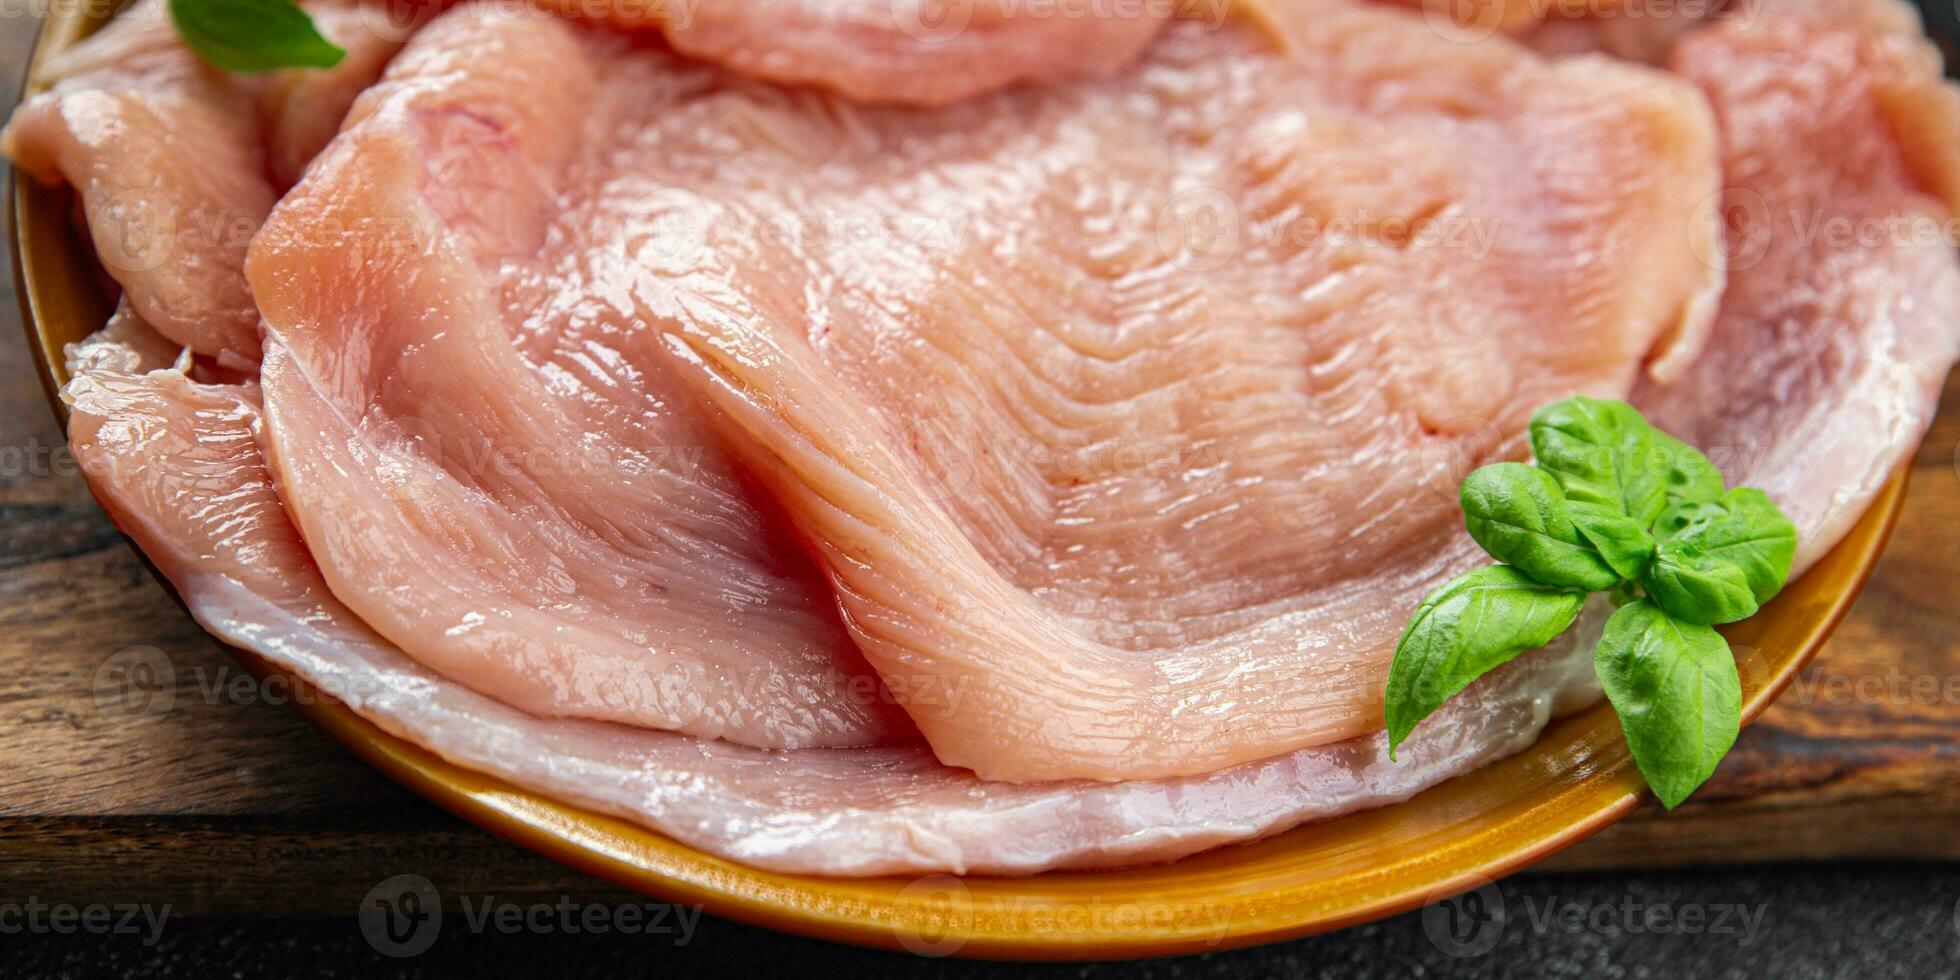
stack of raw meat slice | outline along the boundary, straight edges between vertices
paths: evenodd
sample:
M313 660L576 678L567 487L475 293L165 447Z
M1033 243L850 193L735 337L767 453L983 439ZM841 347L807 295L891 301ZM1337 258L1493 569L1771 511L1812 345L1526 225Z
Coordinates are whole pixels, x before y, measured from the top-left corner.
M1960 106L1915 23L1884 1L1790 4L1755 21L1681 25L1665 70L1594 55L1546 57L1500 35L1465 44L1397 4L1295 0L1204 16L1043 19L1006 4L936 38L862 0L770 0L683 22L619 14L594 25L509 5L460 5L397 27L352 2L309 8L351 56L333 71L226 77L198 63L151 4L68 53L7 129L6 152L31 174L72 184L123 310L70 358L71 439L98 496L216 635L304 675L386 729L463 764L765 868L847 875L937 871L1010 873L1159 861L1407 796L1529 745L1550 717L1597 697L1580 643L1529 653L1448 704L1389 761L1379 695L1397 633L1422 594L1477 561L1454 505L1467 466L1519 455L1530 411L1574 392L1627 398L1780 502L1802 532L1801 568L1833 545L1920 436L1960 341L1960 279L1950 230L1960 199ZM1819 221L1945 234L1818 235Z

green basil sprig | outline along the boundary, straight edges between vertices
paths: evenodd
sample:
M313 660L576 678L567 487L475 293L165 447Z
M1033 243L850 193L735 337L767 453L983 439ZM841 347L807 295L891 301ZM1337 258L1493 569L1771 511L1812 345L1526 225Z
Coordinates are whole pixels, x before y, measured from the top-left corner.
M1595 653L1595 669L1609 701L1614 705L1637 765L1663 803L1671 810L1709 777L1738 736L1741 690L1736 664L1727 642L1711 627L1684 622L1650 600L1642 599L1620 607L1608 620Z
M340 63L346 52L320 34L310 16L291 0L169 0L168 9L175 27L188 46L210 65L231 72L258 73L287 68L328 68Z
M1387 722L1392 745L1399 745L1421 720L1479 676L1530 649L1541 647L1562 633L1574 621L1585 599L1585 593L1539 583L1511 566L1495 565L1477 569L1448 583L1426 598L1405 630L1388 683L1386 703Z
M1625 402L1575 397L1541 408L1530 422L1530 440L1538 464L1496 463L1469 474L1459 492L1470 537L1503 564L1481 567L1438 588L1421 603L1397 646L1386 686L1384 711L1392 754L1419 722L1480 676L1523 653L1547 644L1568 628L1591 593L1606 592L1617 606L1595 650L1595 670L1620 720L1637 766L1666 807L1674 808L1707 779L1736 738L1740 722L1741 684L1728 643L1711 626L1750 617L1783 586L1791 567L1798 535L1768 496L1753 488L1726 489L1720 473L1700 452L1652 426Z

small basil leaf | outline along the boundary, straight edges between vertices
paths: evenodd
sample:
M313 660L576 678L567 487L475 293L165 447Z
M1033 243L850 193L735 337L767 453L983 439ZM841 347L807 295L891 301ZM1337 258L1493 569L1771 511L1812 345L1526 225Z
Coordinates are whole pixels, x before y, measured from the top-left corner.
M1392 753L1422 719L1481 675L1528 650L1541 647L1566 630L1585 601L1585 594L1543 584L1508 566L1496 565L1474 570L1438 588L1421 603L1398 643L1390 668L1385 691L1385 714Z
M1664 512L1655 527L1664 542L1676 542L1700 555L1732 564L1742 572L1757 603L1765 603L1779 591L1788 578L1797 543L1797 530L1768 496L1755 488L1741 487L1726 492L1716 503L1679 505Z
M1507 461L1479 468L1466 478L1459 492L1469 535L1492 556L1542 583L1592 591L1607 589L1617 584L1620 577L1577 530L1566 515L1565 494L1554 479L1536 467Z
M1681 538L1660 542L1655 558L1642 579L1647 594L1676 619L1699 625L1710 625L1737 621L1752 615L1760 608L1748 578L1742 569L1724 559L1702 554Z
M1709 502L1718 499L1724 491L1724 480L1721 473L1699 450L1656 428L1652 433L1652 444L1657 457L1653 463L1661 470L1668 505L1677 505L1690 502Z
M1595 654L1595 665L1605 693L1617 712L1637 766L1666 807L1673 809L1706 780L1738 737L1742 689L1734 659L1726 641L1712 628L1681 622L1650 601L1642 600L1621 607L1609 618Z
M319 33L311 18L291 0L169 0L169 11L176 28L188 46L212 66L231 72L256 73L288 68L329 68L339 63L346 53Z
M1639 577L1654 554L1655 541L1644 524L1611 508L1593 505L1572 504L1568 506L1568 515L1575 527L1609 566L1623 579L1631 580Z
M1639 413L1624 402L1574 396L1544 407L1534 414L1529 427L1531 443L1539 464L1556 478L1572 503L1628 516L1644 530L1667 504L1667 472L1654 466L1654 433Z

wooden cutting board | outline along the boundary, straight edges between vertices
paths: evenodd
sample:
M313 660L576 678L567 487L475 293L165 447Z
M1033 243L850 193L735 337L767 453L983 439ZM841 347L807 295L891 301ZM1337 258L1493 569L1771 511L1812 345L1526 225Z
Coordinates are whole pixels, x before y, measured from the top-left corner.
M158 586L92 500L56 430L29 362L14 302L0 306L0 899L172 902L178 915L345 915L375 883L400 872L422 873L452 892L602 900L617 890L503 842L447 815L373 772L279 703L287 692L259 688ZM1743 739L1695 801L1666 817L1650 806L1548 864L1569 869L1856 857L1960 859L1960 381L1946 387L1942 413L1914 459L1914 480L1892 545L1859 602L1822 655ZM160 669L171 678L169 711L130 710L126 672ZM0 23L0 71L16 79L33 24L20 18Z

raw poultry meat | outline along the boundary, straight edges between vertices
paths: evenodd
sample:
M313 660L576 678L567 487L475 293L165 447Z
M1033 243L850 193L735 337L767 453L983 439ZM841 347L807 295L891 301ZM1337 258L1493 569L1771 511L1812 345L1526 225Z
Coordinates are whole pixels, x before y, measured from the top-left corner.
M1261 33L1174 25L1135 71L1110 81L967 104L928 119L855 112L842 132L793 106L756 106L742 122L781 135L725 164L690 149L721 136L728 100L655 109L636 129L657 152L628 173L660 184L640 226L648 235L699 236L644 259L637 302L675 339L690 382L726 417L721 427L815 546L860 648L885 677L935 676L965 693L958 709L911 712L941 760L999 779L1143 778L1201 772L1371 731L1380 724L1380 686L1408 608L1468 557L1452 547L1455 506L1440 460L1512 448L1535 406L1575 392L1623 395L1645 358L1664 371L1693 352L1720 277L1685 217L1717 189L1711 122L1696 92L1670 78L1602 61L1548 64L1508 44L1456 45L1391 9L1308 1L1286 10L1293 43L1277 52ZM749 234L784 212L873 227L912 216L958 232L954 248ZM1187 208L1219 215L1221 240L1187 241L1165 231ZM1483 245L1439 236L1482 227Z
M308 5L328 33L345 45L349 56L333 70L259 78L228 75L206 66L178 38L161 0L144 0L81 44L59 55L42 76L52 87L24 103L9 122L0 146L21 170L44 182L64 181L78 190L98 259L124 289L135 309L162 334L233 368L248 368L259 360L258 315L241 273L247 246L278 195L268 172L288 183L306 157L328 140L355 94L372 83L400 42L363 28L351 0L316 0ZM272 135L271 161L261 140L262 129Z
M1021 784L988 782L938 763L923 745L773 752L665 732L527 714L417 665L332 597L282 508L253 438L261 422L255 384L202 384L191 377L170 346L125 312L106 331L70 350L70 435L80 464L110 513L170 578L204 628L305 677L385 729L465 766L490 772L537 792L638 821L694 846L743 862L783 871L854 875L939 871L1011 874L1161 861L1284 829L1303 821L1396 802L1448 777L1528 746L1551 716L1594 697L1584 648L1574 642L1499 672L1444 708L1388 761L1379 737L1316 748L1211 775L1158 782Z
M851 875L939 871L1016 873L1158 861L1360 807L1386 804L1529 744L1550 712L1585 700L1583 645L1564 645L1521 658L1448 705L1387 763L1379 733L1202 775L1157 781L1013 783L987 781L942 763L923 745L771 751L624 726L525 714L413 662L340 603L310 560L252 438L265 426L255 383L202 384L179 353L126 312L102 335L72 352L71 437L97 495L175 583L207 629L316 681L392 732L536 791L637 820L711 852L772 869ZM1704 86L1722 122L1730 234L1687 239L1700 257L1735 270L1711 334L1656 335L1664 381L1641 381L1635 400L1664 423L1710 449L1731 476L1772 488L1803 534L1799 570L1830 546L1920 435L1960 334L1960 281L1948 236L1845 241L1790 223L1806 209L1853 222L1949 222L1956 180L1953 98L1923 40L1888 35L1857 19L1813 17L1753 33L1727 26L1694 35L1676 67ZM399 246L436 216L460 277L497 278L503 308L544 312L514 319L498 359L517 357L556 383L512 398L573 392L596 419L669 419L643 402L650 389L679 406L661 360L619 333L609 303L632 309L643 283L594 276L591 307L560 317L534 279L504 274L528 227L496 200L489 223L440 187L338 244ZM477 162L534 149L484 147L476 122L372 129L384 137L438 132L436 159ZM644 235L633 258L661 264L712 259L697 238ZM662 197L656 215L681 214L678 229L699 234L703 192ZM603 352L594 365L638 369L615 388L594 387L604 371L568 369L578 351ZM415 452L460 430L417 422ZM298 359L274 333L269 373ZM762 527L774 519L754 493L735 489ZM755 112L756 133L781 135L780 115ZM333 181L335 149L307 180ZM959 473L906 461L906 475ZM291 390L320 399L328 389L308 384ZM363 101L380 118L390 95Z
M915 0L538 0L568 17L593 19L630 31L657 31L682 54L776 82L820 86L864 102L942 105L1017 84L1106 74L1134 60L1171 16L1180 13L1216 26L1238 6L1258 8L1260 0Z
M1960 349L1960 283L1956 283L1953 253L1960 210L1960 95L1941 80L1938 55L1913 26L1868 15L1841 17L1793 11L1761 22L1727 22L1689 36L1673 51L1672 68L1705 88L1723 122L1724 168L1730 185L1719 213L1730 280L1711 341L1685 373L1671 384L1642 386L1635 398L1655 422L1704 448L1729 478L1763 488L1800 527L1798 568L1817 559L1851 527L1930 423L1941 384Z
M268 166L276 188L282 192L296 182L304 166L332 139L355 99L378 79L385 67L424 20L427 12L413 7L394 20L381 15L397 12L397 7L363 0L309 0L302 4L320 32L347 52L341 62L329 69L287 69L267 74L256 90Z
M265 375L270 457L281 492L337 595L378 630L426 664L524 710L654 727L770 748L873 744L913 732L851 644L811 563L748 494L693 412L677 405L658 363L631 356L639 331L630 308L618 307L604 268L581 268L546 221L578 206L550 195L548 181L584 150L563 129L595 115L594 95L607 72L569 22L494 7L455 10L425 30L351 113L346 130L287 198L256 241L248 271L268 329Z
M47 71L53 88L24 102L7 126L3 147L16 166L43 182L65 181L78 191L96 253L105 271L120 284L141 316L167 337L234 367L250 367L260 359L256 309L240 272L249 241L276 199L265 176L255 105L250 85L208 68L177 39L166 18L161 0L151 0L105 26L90 42L65 52Z
M205 64L176 38L162 0L145 0L44 69L51 88L22 104L0 141L15 166L43 181L64 180L79 191L96 255L146 320L173 340L230 367L248 368L259 361L259 316L241 275L247 246L277 198L267 167L284 180L332 134L354 94L371 84L401 42L363 29L348 2L312 2L309 9L350 54L335 70L257 78L221 73ZM273 136L270 162L260 137L264 128ZM269 85L279 98L261 94Z
M852 744L801 715L850 647L817 645L809 619L745 615L693 595L739 577L750 609L801 609L729 563L753 561L761 525L705 521L741 498L675 391L656 326L673 330L712 397L760 448L751 461L813 540L856 640L943 761L998 779L1132 778L1205 772L1375 730L1382 676L1407 607L1472 554L1456 543L1442 464L1471 440L1512 441L1535 405L1574 392L1623 393L1650 350L1698 334L1718 275L1697 255L1687 214L1717 188L1710 117L1691 88L1655 73L1606 64L1550 66L1517 49L1450 46L1404 14L1337 3L1302 3L1285 53L1257 29L1177 24L1136 71L1114 80L1002 95L931 113L881 111L735 79L548 20L483 7L455 11L420 34L255 241L249 272L269 332L266 392L274 474L337 595L414 657L522 707L775 745ZM1231 260L1165 247L1153 217L1193 192L1253 221L1303 223L1375 215L1388 237L1247 239ZM533 473L550 448L585 442L636 469ZM1489 251L1423 236L1423 221L1490 228ZM512 448L526 471L509 477L468 465L472 448ZM678 446L699 468L660 470ZM812 578L793 601L826 599ZM645 379L612 397L619 372ZM640 684L647 668L680 683Z

